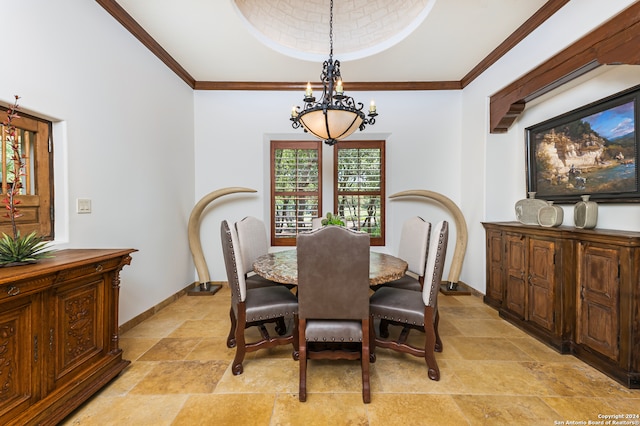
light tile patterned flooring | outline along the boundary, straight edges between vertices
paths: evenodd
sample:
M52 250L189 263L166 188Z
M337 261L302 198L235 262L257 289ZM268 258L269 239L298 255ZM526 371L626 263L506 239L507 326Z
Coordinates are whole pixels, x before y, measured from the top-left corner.
M553 425L602 420L604 414L640 414L640 390L629 390L570 355L561 355L503 320L477 296L439 296L441 317L440 330L445 350L437 355L442 379L438 382L428 380L426 366L422 359L384 349L377 350L377 362L371 366L372 403L362 404L359 361L310 361L308 368L307 403L298 402L298 363L291 358L291 345L247 354L242 375L233 377L229 368L235 351L226 347L230 291L225 287L212 297L183 297L121 336L121 347L132 364L119 376L66 419L63 425L320 425ZM411 339L422 342L422 335L412 330Z

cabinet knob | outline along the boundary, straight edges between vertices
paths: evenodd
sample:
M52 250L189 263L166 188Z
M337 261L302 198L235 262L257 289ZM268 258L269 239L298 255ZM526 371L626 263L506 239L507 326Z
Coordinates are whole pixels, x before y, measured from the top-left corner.
M101 264L97 264L95 270L96 268L96 272L101 272L103 269L103 265Z
M7 291L7 294L10 296L15 296L19 294L20 293L20 289L19 288L14 286L10 286Z

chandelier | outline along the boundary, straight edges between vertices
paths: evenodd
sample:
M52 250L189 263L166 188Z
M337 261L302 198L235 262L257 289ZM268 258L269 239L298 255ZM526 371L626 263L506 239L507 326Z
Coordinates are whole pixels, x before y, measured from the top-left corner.
M319 101L314 97L310 83L308 83L303 100L304 104L302 111L298 105L292 108L290 119L295 130L302 126L304 131L312 134L331 146L352 134L357 129L363 130L367 124L374 125L377 114L375 103L371 101L368 116L363 111L363 103L358 103L351 97L344 94L340 70L340 62L333 59L333 0L330 1L330 52L329 59L323 63L323 69L321 75L321 81L323 85L323 93Z

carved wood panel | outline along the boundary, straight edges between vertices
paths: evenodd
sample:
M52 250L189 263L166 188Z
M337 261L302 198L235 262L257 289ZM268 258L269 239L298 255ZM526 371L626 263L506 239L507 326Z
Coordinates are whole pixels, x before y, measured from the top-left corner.
M55 298L55 304L58 314L55 319L56 323L53 327L53 334L51 342L52 350L57 352L54 376L57 382L61 380L76 367L85 365L88 359L101 353L104 349L104 324L102 320L104 305L104 289L105 285L102 275L91 279L82 285L75 284L71 287L64 287L56 291Z
M5 305L0 313L0 424L5 424L5 420L28 407L37 389L34 386L31 369L32 359L40 355L35 352L34 341L35 335L31 327L32 305L30 297L23 297L15 303Z

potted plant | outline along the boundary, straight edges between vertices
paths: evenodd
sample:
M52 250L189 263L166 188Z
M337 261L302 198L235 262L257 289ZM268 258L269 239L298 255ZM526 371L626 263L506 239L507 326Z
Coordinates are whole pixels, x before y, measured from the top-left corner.
M333 215L331 212L328 212L321 222L323 226L332 225L341 226L345 226L345 224L343 220L338 216Z
M20 150L20 142L17 136L17 130L13 123L14 119L19 118L18 112L19 106L17 102L20 97L16 95L14 103L7 111L7 119L3 122L6 145L10 148L12 166L8 171L7 176L12 175L12 181L8 182L7 189L3 202L6 208L5 217L11 218L12 236L4 233L0 241L0 266L9 266L33 263L44 258L52 257L53 251L43 236L38 236L35 231L25 236L21 236L20 231L17 226L16 219L22 216L17 206L20 202L17 196L19 195L23 186L21 177L24 176L24 167Z

